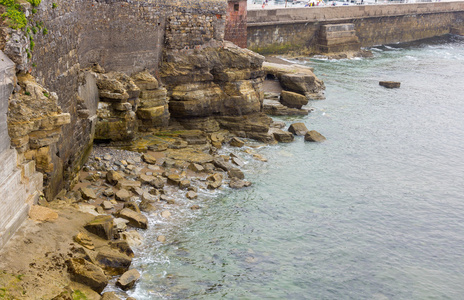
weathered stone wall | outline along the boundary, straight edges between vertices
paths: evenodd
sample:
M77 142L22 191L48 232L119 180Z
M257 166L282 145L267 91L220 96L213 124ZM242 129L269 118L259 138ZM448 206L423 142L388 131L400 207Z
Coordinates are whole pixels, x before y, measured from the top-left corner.
M230 41L243 48L247 47L247 0L229 0L228 2L227 23L226 21L225 35L224 40Z
M320 25L350 23L355 23L356 34L362 47L391 43L411 41L445 34L450 32L451 25L464 22L464 2L436 2L432 3L398 4L332 7L294 8L269 10L252 10L248 12L248 48L261 53L285 53L291 51L308 54L317 52L317 39Z
M8 241L27 216L30 205L36 202L42 189L42 174L35 172L35 161L31 160L21 162L18 167L17 153L14 149L10 149L10 140L8 132L7 119L7 113L10 95L14 88L15 80L15 65L9 58L0 51L0 159L1 163L0 172L0 249Z
M134 1L119 0L105 1L79 0L74 1L54 0L43 0L29 21L37 31L33 36L35 45L31 60L27 59L26 48L30 47L30 40L24 37L18 38L13 50L21 53L16 62L18 70L30 71L40 84L57 94L60 106L65 113L71 113L71 123L62 128L63 133L50 163L54 165L53 176L47 179L45 193L48 199L53 198L72 177L85 159L90 150L97 120L96 111L99 100L95 77L89 72L82 71L97 63L107 71L118 71L129 75L146 70L157 77L164 49L173 50L191 48L206 43L212 39L223 40L227 0L208 0L204 1L192 0L156 0Z

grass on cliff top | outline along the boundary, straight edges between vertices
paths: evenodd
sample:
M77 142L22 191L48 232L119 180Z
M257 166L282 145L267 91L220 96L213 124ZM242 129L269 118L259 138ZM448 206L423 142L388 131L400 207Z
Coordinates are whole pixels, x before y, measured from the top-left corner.
M5 20L7 25L11 28L16 29L21 29L27 27L27 21L25 13L21 4L26 2L19 0L18 1L14 0L0 0L0 5L4 6L6 10L1 16ZM41 2L41 0L26 0L34 7L38 6Z

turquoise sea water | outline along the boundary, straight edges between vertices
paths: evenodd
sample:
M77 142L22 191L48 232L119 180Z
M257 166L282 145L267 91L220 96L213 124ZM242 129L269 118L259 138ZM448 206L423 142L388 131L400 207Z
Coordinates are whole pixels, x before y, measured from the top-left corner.
M227 189L214 196L197 201L204 207L199 211L180 211L183 216L175 225L152 224L153 230L145 232L145 243L138 249L134 264L142 273L142 278L130 295L140 299L464 299L464 39L448 36L420 43L373 48L374 58L332 61L312 59L310 63L318 77L325 80L327 100L310 102L315 111L305 118L279 118L287 123L302 122L326 136L328 141L320 144L306 143L299 137L293 143L261 148L255 151L268 158L267 163L257 161L236 149L224 149L224 154L234 150L248 162L245 168L246 178L254 183L253 187L236 191ZM401 81L401 89L387 89L377 85L380 80ZM162 245L155 241L157 234L166 234L169 243Z

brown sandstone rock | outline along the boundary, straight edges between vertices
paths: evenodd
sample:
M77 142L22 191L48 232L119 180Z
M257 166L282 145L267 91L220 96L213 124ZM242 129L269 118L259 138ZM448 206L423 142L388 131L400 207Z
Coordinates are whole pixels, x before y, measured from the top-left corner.
M196 199L198 196L196 192L192 191L188 191L186 195L187 198L193 200L191 199Z
M118 215L120 217L128 220L130 225L139 228L143 229L147 229L148 225L148 221L146 217L142 214L134 211L128 208L125 208L119 212Z
M293 92L286 91L282 91L281 94L280 98L280 102L284 105L291 108L302 109L300 108L308 103L308 99L303 95Z
M285 143L289 143L293 141L294 139L294 138L293 134L287 131L284 131L280 129L275 128L271 128L270 131L270 133L272 133L274 137L278 142Z
M116 200L125 202L130 200L130 198L132 195L129 191L125 189L122 189L117 192L116 192L115 196Z
M112 275L118 275L122 274L129 269L130 265L131 265L132 259L126 255L118 251L107 248L99 251L95 258L99 265L108 273Z
M381 81L380 80L379 85L387 88L400 88L401 83L400 82L390 81Z
M321 142L327 139L322 135L316 131L314 130L307 132L304 137L305 141L314 142Z
M106 292L104 293L103 293L100 300L120 300L122 299L118 297L115 292Z
M309 111L308 109L303 109L291 108L281 104L279 101L275 100L264 99L263 106L263 112L267 114L267 115L276 116L292 116L296 115L299 116L308 115Z
M141 183L140 181L121 179L123 180L118 181L118 183L116 186L117 188L122 189L132 190L134 188L141 187Z
M130 202L125 202L124 204L124 208L127 208L133 210L135 212L140 214L141 212L141 211L138 204L137 203L133 201L128 201Z
M95 247L92 241L88 235L82 232L80 232L75 236L74 237L74 241L78 243L84 247L90 250L94 250L95 248Z
M232 179L229 183L229 187L236 189L238 189L246 187L251 186L251 182L238 179Z
M85 229L92 233L105 239L110 240L113 238L113 217L108 215L101 215L103 216L98 216L84 226Z
M230 140L229 144L234 147L240 147L244 146L245 142L242 140L236 137L234 137Z
M112 170L107 172L106 177L107 182L112 185L116 185L119 181L124 179L124 175L119 172Z
M132 79L137 86L142 90L154 90L159 88L159 84L156 78L149 73L148 71L144 71L136 74L132 76Z
M135 284L136 282L140 277L140 273L135 269L132 269L126 272L117 280L116 285L122 289L125 290L131 289Z
M291 124L288 130L290 132L295 135L299 136L303 136L309 131L305 125L304 123L295 123Z
M81 194L83 199L87 200L92 199L96 199L97 197L93 189L92 189L88 187L81 187L80 190Z
M110 242L110 247L114 249L116 249L122 253L123 253L129 257L132 258L134 257L134 253L130 246L128 242L124 240L116 240L118 241L114 241Z
M198 173L198 172L202 172L204 171L204 167L199 164L195 163L191 163L188 168L188 169Z
M228 174L229 178L234 179L243 179L245 178L244 174L241 170L237 168L234 168L230 170L229 169Z
M87 285L95 291L101 293L108 283L108 279L101 268L81 258L73 258L67 261L68 268L68 272L70 273L72 280Z
M37 205L33 205L30 210L29 213L29 217L33 220L39 222L47 222L55 220L58 218L58 213L54 210L43 206Z

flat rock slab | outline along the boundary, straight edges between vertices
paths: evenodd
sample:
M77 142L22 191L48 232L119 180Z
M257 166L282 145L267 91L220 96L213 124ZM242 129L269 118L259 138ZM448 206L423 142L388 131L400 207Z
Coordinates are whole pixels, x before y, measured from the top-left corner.
M263 105L263 109L264 113L265 113L272 116L283 116L304 115L308 115L310 110L308 109L303 109L291 108L284 105L279 102L280 101L268 99L264 99Z
M129 225L139 228L143 229L147 229L148 225L148 221L146 217L142 214L134 211L128 208L123 208L118 214L118 216L125 219L129 221Z
M33 205L30 210L29 215L30 218L35 221L40 222L44 222L56 220L58 218L58 214L55 210L42 206L37 205Z
M379 85L387 88L400 88L401 83L400 82L390 81L381 81L380 80Z
M177 160L181 160L193 163L201 164L211 162L213 161L213 156L210 155L203 152L202 151L189 148L183 148L185 149L180 149L172 150L174 149L169 149L165 151L165 156L169 158Z

